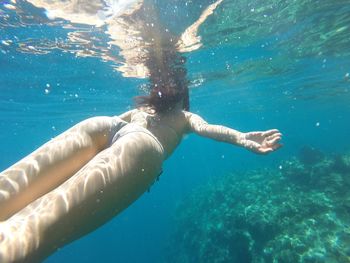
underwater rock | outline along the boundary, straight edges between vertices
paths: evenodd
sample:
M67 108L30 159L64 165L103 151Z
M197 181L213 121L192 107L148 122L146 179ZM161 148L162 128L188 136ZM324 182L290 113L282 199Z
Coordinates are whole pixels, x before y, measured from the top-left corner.
M350 155L324 156L316 162L305 164L296 158L283 162L281 170L266 170L253 171L242 174L232 174L218 178L193 192L188 198L179 204L176 215L175 229L169 244L168 257L166 262L173 263L216 263L265 263L274 262L287 263L308 262L341 263L350 262L350 204L349 165Z
M319 150L314 147L310 146L303 146L299 151L298 157L302 164L303 163L305 165L312 165L322 161L323 157L324 159L324 154Z
M347 156L343 156L339 154L335 154L333 158L333 162L332 169L338 172L343 173L349 173L350 171L350 158Z

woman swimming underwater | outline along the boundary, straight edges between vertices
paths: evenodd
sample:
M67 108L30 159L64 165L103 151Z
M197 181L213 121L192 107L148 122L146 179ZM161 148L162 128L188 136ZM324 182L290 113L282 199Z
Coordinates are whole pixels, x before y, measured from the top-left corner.
M149 57L144 62L150 81L150 95L136 97L136 108L119 116L109 117L94 117L81 122L45 144L29 155L0 174L0 262L40 262L59 248L99 227L125 209L148 189L161 173L163 163L173 152L185 134L192 133L242 147L255 153L266 154L275 151L280 147L281 133L276 129L254 132L241 132L224 126L208 124L199 115L189 112L189 100L184 57L178 56L175 42L163 37L158 43L157 47L148 51Z
M275 129L262 132L253 132L243 133L223 126L207 124L200 116L186 111L184 100L186 91L162 86L153 89L149 97L142 98L138 107L117 117L96 117L85 120L47 143L19 162L1 173L0 182L1 189L0 194L1 205L0 214L0 262L38 262L65 244L90 232L112 218L127 207L149 188L160 173L163 161L168 158L180 142L183 135L192 132L206 137L240 146L256 153L266 154L280 148L281 133Z

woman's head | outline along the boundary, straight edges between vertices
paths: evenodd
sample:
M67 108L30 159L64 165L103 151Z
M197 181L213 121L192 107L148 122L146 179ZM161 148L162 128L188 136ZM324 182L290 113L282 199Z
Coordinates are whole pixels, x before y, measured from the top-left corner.
M149 96L136 96L136 103L138 107L144 106L149 107L160 113L168 112L180 107L184 110L189 110L189 99L188 82L186 76L187 72L185 66L186 58L177 51L176 37L172 35L169 31L162 27L162 25L155 23L158 26L148 28L149 32L145 36L152 45L146 46L147 52L147 56L144 62L149 71Z
M156 112L161 113L172 111L176 108L180 107L184 110L189 111L189 98L187 85L186 87L179 87L168 85L153 85L148 96L140 96L136 97L136 102L137 106L144 106L149 107L155 110Z
M159 68L160 63L154 64L149 66L150 72L149 78L150 82L149 88L150 92L148 96L140 96L136 97L136 103L138 107L143 106L149 107L160 113L169 112L180 106L184 110L189 111L189 97L188 82L186 76L186 69L184 68L185 58L177 55L171 54L171 57L168 53L167 56L163 58L163 62Z

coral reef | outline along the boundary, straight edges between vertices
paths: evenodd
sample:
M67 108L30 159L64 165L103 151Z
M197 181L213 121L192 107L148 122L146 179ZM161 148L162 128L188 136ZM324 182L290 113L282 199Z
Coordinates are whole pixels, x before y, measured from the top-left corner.
M304 164L307 165L312 165L318 162L321 162L324 157L324 155L321 151L316 148L311 146L305 145L299 151L298 159Z
M250 262L257 263L278 262L282 263L311 262L319 263L350 262L350 154L346 155L327 156L319 154L315 159L309 157L301 160L296 158L283 162L278 169L254 171L242 174L232 174L221 177L196 190L187 198L180 203L177 210L175 228L169 245L167 262L178 263L190 263L194 262L209 263L241 263Z

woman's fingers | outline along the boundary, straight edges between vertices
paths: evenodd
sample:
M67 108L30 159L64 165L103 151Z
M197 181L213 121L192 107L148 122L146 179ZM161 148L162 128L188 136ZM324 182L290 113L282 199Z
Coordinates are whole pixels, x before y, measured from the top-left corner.
M270 147L264 147L264 148L262 147L258 149L258 153L263 154L267 154L276 150L280 148L281 146L282 148L282 144L276 144Z
M271 138L267 139L266 143L270 146L275 144L281 140L281 137L279 136L271 136Z
M271 152L274 150L271 148L260 148L259 151L259 153L264 154L266 154Z
M247 148L257 153L262 154L267 154L278 149L283 145L279 143L282 137L282 133L278 130L276 129L272 129L262 132L250 132L246 134L246 139L248 143L247 144Z
M268 130L262 133L263 136L266 137L270 136L274 134L278 134L283 135L278 131L280 130L274 129L270 129L272 130Z
M262 147L258 148L258 152L262 154L267 154L271 152L275 151L283 146L284 145L276 142L278 142L278 138L275 138L275 139L273 143L273 144L267 146L269 147Z
M280 140L282 136L282 134L278 133L276 133L267 137L264 138L268 141L271 141L277 138Z

